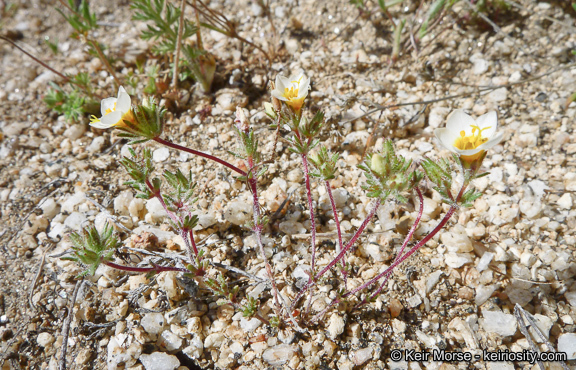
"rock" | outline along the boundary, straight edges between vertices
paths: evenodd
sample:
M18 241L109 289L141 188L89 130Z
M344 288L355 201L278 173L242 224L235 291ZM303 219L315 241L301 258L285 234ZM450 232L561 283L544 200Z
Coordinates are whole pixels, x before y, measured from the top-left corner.
M493 91L488 94L487 95L487 100L490 101L495 102L499 102L506 101L507 99L507 95L508 91L506 88L502 87Z
M473 249L472 243L466 234L466 230L460 225L457 225L460 227L454 227L451 232L446 232L441 235L441 239L442 243L446 245L448 252L461 253L471 252Z
M305 233L306 232L306 228L304 227L302 223L293 221L284 221L279 224L279 230L288 235L301 234Z
M540 197L544 195L545 191L550 189L543 181L539 180L531 180L533 181L528 182L529 187L531 188L535 196Z
M259 319L255 318L247 319L243 317L242 317L240 321L240 326L243 330L247 332L251 332L261 325L262 322Z
M498 334L502 336L511 336L515 334L517 328L517 324L516 319L513 314L507 314L497 311L489 311L485 310L487 311L483 311L483 318L480 319L480 323L484 329L489 332L493 332Z
M572 307L576 308L576 290L572 290L574 291L569 291L564 294L565 297L568 302Z
M576 333L563 333L558 339L558 352L566 352L568 360L572 360L576 359Z
M229 110L230 111L235 111L236 107L240 107L244 108L248 103L248 97L239 89L232 89L227 88L219 90L216 94L216 101L223 111Z
M345 325L344 319L340 316L338 314L334 314L330 317L327 330L329 338L334 340L335 339L341 334L343 333Z
M439 270L437 270L429 275L426 279L426 293L430 293L435 286L438 282L440 278L444 273L443 271Z
M77 192L62 203L61 207L61 211L64 212L72 213L77 205L85 201L85 193L83 192Z
M90 153L95 154L101 152L105 145L106 140L103 136L99 136L95 138L94 138L90 145L85 149Z
M208 335L204 341L204 348L219 348L222 344L225 339L225 337L223 333L213 333Z
M216 224L217 220L215 216L212 212L208 211L210 212L204 213L199 213L197 214L198 218L198 223L194 230L199 230L206 229Z
M174 370L180 366L180 362L176 356L170 355L166 353L160 352L154 352L151 354L142 354L139 359L143 365L146 370Z
M161 313L148 313L143 316L140 323L146 332L152 334L157 334L161 333L163 329L165 324L164 317Z
M484 253L480 259L476 268L479 272L481 272L485 270L489 265L493 258L494 258L495 254L490 252L484 252Z
M476 290L475 302L477 306L479 306L486 302L489 299L496 289L496 286L492 285L488 286L481 285L478 285L475 290Z
M86 217L83 213L77 212L73 212L65 219L64 224L65 226L75 231L80 231L82 228L82 224L86 221Z
M285 364L290 361L295 354L296 350L295 346L285 344L281 344L265 350L262 356L262 359L272 366L279 366Z
M152 158L155 162L163 162L167 160L170 156L170 150L164 146L153 151Z
M488 70L490 65L488 61L482 58L482 54L477 53L473 55L469 60L473 63L473 67L472 72L476 75L480 75L484 73Z
M163 218L167 217L168 215L161 202L156 198L152 198L146 201L146 208L152 220L151 221L155 223L160 222L161 222Z
M160 348L164 349L169 352L177 351L181 348L183 341L180 337L168 330L164 330L161 334L158 340L158 344Z
M74 124L64 131L64 136L70 140L70 141L74 141L78 139L83 135L86 130L87 126L83 124Z
M137 360L140 356L142 351L142 344L135 341L126 348L125 347L126 334L121 334L118 336L112 337L109 340L107 348L107 364L109 370L124 369L135 365ZM122 338L119 337L122 335Z
M571 195L568 193L566 193L560 197L557 201L557 203L560 208L569 210L572 209L573 203L573 201Z
M349 357L356 366L359 366L363 364L372 358L373 350L370 346L365 348L350 352Z
M189 340L190 346L187 347L183 349L183 353L187 355L189 358L193 359L197 359L201 357L203 353L204 346L202 341L198 335L195 335Z
M45 332L41 332L43 333L38 334L37 339L37 343L42 347L47 347L52 344L55 340L54 336L52 334Z
M445 255L445 264L452 268L458 268L466 264L474 262L473 261L473 257L468 253L454 253L450 252Z
M224 212L224 216L225 220L231 223L239 226L243 226L247 224L251 219L252 221L253 208L252 204L240 201L234 201L229 203Z
M131 190L125 190L120 193L114 200L114 210L116 214L121 215L129 215L130 213L129 208L131 203L134 198L133 194Z

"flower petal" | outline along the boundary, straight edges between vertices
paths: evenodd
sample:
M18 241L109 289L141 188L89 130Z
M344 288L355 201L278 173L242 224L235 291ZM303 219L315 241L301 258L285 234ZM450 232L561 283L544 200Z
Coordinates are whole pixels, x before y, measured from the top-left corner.
M476 149L479 149L486 150L491 148L496 145L502 140L504 132L500 131L501 132L498 132L486 142L481 145Z
M102 116L106 115L107 114L107 110L114 111L116 108L116 104L118 99L113 97L103 99L101 103L101 112Z
M284 93L285 88L289 87L291 86L290 81L290 79L285 77L281 75L277 75L276 80L276 88L274 88L280 92L280 93Z
M121 112L117 110L110 113L102 117L100 120L105 127L108 128L116 125L120 122L122 118L122 114Z
M121 111L119 112L125 113L129 111L131 107L131 100L130 96L122 86L119 89L118 99L117 101L116 110Z
M461 131L465 131L467 135L471 134L472 125L475 125L476 123L474 119L462 110L456 110L449 116L447 121L446 128L450 131L454 131L458 133Z
M106 129L111 127L103 123L100 120L90 121L90 126L92 126L99 129Z
M303 76L301 81L299 85L298 96L298 98L305 98L308 94L310 87L310 79L304 76Z
M459 134L457 131L451 131L446 128L437 128L439 129L435 129L434 133L436 137L442 146L451 151L454 152L455 146L454 148L454 143Z
M482 129L488 127L490 127L482 132L482 136L487 138L491 138L497 130L498 122L497 115L496 111L492 111L485 114L476 119L476 125Z
M271 95L279 100L284 101L288 101L288 99L284 97L282 93L275 89L271 91Z

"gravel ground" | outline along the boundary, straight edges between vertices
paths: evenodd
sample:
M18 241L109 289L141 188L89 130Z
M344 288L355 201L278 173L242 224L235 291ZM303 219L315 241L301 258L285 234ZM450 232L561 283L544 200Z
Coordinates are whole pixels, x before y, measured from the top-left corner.
M75 369L125 368L136 369L216 368L367 369L495 369L538 368L526 361L406 361L394 361L395 350L464 352L472 355L507 350L519 352L533 348L513 313L516 306L531 314L545 339L529 331L538 349L566 352L571 368L576 367L576 210L574 206L576 186L576 103L565 106L566 99L576 90L575 13L566 1L519 1L487 13L488 22L472 15L466 1L459 1L415 48L408 38L399 60L391 64L392 40L391 21L372 1L362 10L344 1L304 1L271 2L270 19L257 2L224 0L211 3L238 22L239 34L268 50L275 49L275 61L269 66L260 51L214 32L204 31L206 48L216 56L217 68L213 92L205 96L186 86L177 102L165 94L162 101L170 110L164 136L177 143L210 152L238 164L227 151L234 151L233 112L238 105L248 110L265 158L276 156L259 185L264 209L271 214L289 197L287 205L266 231L264 242L283 296L294 297L310 263L310 225L300 160L281 139L274 148L274 133L261 105L270 98L265 85L277 75L304 71L313 81L308 107L325 111L327 127L322 133L323 144L341 153L338 177L332 181L344 233L352 234L367 215L370 202L360 187L365 180L357 166L366 152L392 137L399 153L415 160L449 156L434 140L433 129L444 126L448 113L461 108L476 117L495 109L505 139L490 151L483 165L490 175L474 182L484 194L471 208L458 210L445 229L395 272L384 293L373 303L351 313L346 305L329 311L322 322L298 334L290 328L274 329L216 302L218 298L205 289L190 292L191 283L171 271L152 277L124 274L103 266L79 284L74 278L81 270L76 264L56 258L72 246L66 234L87 225L114 220L124 245L116 260L148 261L156 255L185 255L180 238L171 229L159 203L134 198L134 192L122 183L128 178L116 160L127 153L126 141L113 132L89 128L87 117L75 124L49 110L41 100L55 76L4 41L0 46L0 272L0 351L3 368L57 368L63 346L63 329L75 287L78 291L68 337L68 366ZM251 218L250 190L223 167L149 143L157 170L191 170L198 184L200 225L196 233L213 262L234 266L264 278L264 265L255 248L255 238L243 225ZM63 73L89 72L102 96L116 96L113 82L99 60L85 52L85 44L70 38L71 28L51 4L35 0L1 4L0 34L17 41L25 49ZM348 260L354 273L348 285L355 288L390 265L417 212L417 198L404 205L386 203ZM129 3L108 1L92 5L101 26L95 36L108 47L118 76L137 73L136 60L151 64L150 43L139 38L145 24L133 20ZM334 255L335 229L326 192L320 184L312 185L320 237L318 266L327 265ZM415 237L422 238L448 211L435 191L425 188L424 216ZM271 310L272 300L265 284L226 271L229 281L240 280L242 294L260 298L265 315ZM335 272L315 296L311 311L320 312L335 296L339 278ZM419 21L425 14L416 1L389 8L390 17ZM134 102L142 99L145 77L132 93ZM51 53L44 39L58 40L59 53ZM561 369L560 363L545 362L546 368Z

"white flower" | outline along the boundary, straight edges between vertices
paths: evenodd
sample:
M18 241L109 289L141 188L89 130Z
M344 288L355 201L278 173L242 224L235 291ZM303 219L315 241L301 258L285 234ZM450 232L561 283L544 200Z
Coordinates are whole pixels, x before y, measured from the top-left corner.
M93 115L90 124L92 126L101 129L109 128L115 126L123 126L125 120L132 122L135 122L131 109L131 99L124 88L120 86L117 98L110 97L102 100L101 105L101 111L102 117L99 119L94 116Z
M290 76L289 78L279 75L276 77L275 84L275 89L271 91L272 96L284 102L291 107L294 111L298 112L301 108L310 88L310 80L301 72L298 76Z
M490 112L481 116L476 120L461 110L455 110L449 117L445 128L439 128L434 131L436 137L445 148L452 152L457 154L463 159L467 161L475 160L483 155L484 151L494 146L500 142L503 136L503 132L497 132L497 115L495 111Z

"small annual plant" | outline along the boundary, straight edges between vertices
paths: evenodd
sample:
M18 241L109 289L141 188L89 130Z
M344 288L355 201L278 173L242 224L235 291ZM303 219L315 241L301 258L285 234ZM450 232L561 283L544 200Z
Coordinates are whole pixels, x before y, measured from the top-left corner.
M102 100L103 117L94 117L91 124L100 128L115 127L134 144L150 141L206 158L226 167L247 183L252 194L253 218L246 226L254 233L259 253L266 269L266 280L271 291L273 312L264 315L260 309L260 300L255 297L244 297L238 285L230 285L225 276L212 268L208 250L197 246L194 236L194 228L199 220L192 207L196 199L195 184L191 173L165 171L162 177L156 176L150 149L145 148L139 152L130 148L130 156L120 160L131 180L125 183L136 191L139 199L157 199L167 213L171 227L182 237L187 251L187 261L181 266L176 263L143 267L127 266L114 263L112 252L119 242L107 225L101 234L93 228L71 236L74 245L72 259L86 266L85 274L91 274L101 264L129 272L158 273L165 271L178 271L194 279L220 297L219 304L229 304L247 317L255 317L272 326L290 326L301 332L302 326L317 322L337 304L344 301L355 304L344 306L354 309L374 300L381 294L392 272L439 232L459 208L470 206L482 194L471 187L471 180L487 175L479 170L488 150L502 140L502 133L497 131L497 116L493 111L475 120L459 109L449 117L446 128L436 129L435 135L443 146L454 154L451 158L436 160L427 158L414 162L397 153L391 140L385 141L381 149L367 155L365 161L358 166L364 173L365 183L362 187L372 202L362 223L348 240L344 240L333 195L331 182L337 177L339 169L339 155L320 145L319 136L324 124L324 117L321 111L310 113L306 107L310 81L303 73L289 77L279 76L275 80L271 101L265 104L265 111L272 122L272 127L281 131L289 145L289 149L300 158L310 219L310 242L311 258L307 282L288 300L284 294L280 294L271 265L265 253L262 237L267 230L268 219L262 212L259 197L259 181L267 168L259 150L258 140L242 108L237 110L234 126L238 139L238 147L235 155L244 162L242 169L225 160L203 152L181 146L162 137L164 122L163 110L153 98L140 105L132 106L130 97L121 87L118 97ZM346 261L346 257L363 234L379 208L385 202L407 203L410 194L415 194L419 202L418 214L393 263L377 276L353 288L347 286L346 281L354 271ZM311 181L315 178L328 194L337 231L336 250L327 264L318 265L318 255L332 252L319 250L316 238L316 218ZM424 198L419 186L426 177L449 207L445 215L432 230L408 248L409 242L413 239L423 212ZM317 289L331 273L342 277L337 295L327 307L320 312L311 312L311 303ZM458 176L457 166L462 176Z

